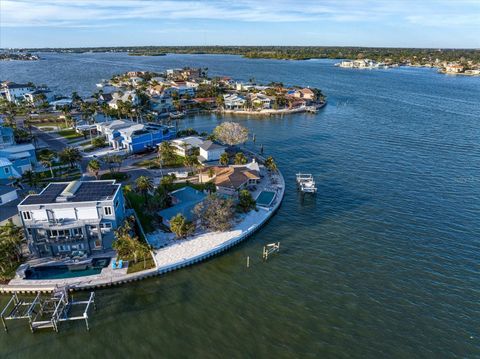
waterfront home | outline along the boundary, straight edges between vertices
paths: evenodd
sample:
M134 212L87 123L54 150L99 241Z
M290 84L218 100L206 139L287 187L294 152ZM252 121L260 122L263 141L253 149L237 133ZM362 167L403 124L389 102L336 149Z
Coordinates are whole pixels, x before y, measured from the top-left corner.
M46 88L38 88L34 90L24 94L24 98L26 102L36 107L40 105L44 102L45 102L49 103L55 99L55 97L52 91Z
M39 257L46 257L64 255L68 255L75 251L82 251L87 254L97 253L111 249L114 238L113 230L122 224L125 217L125 203L120 184L116 184L114 180L105 181L78 181L58 183L51 183L38 194L28 195L18 206L18 210L22 223L30 252Z
M96 124L97 132L98 132L104 135L108 143L115 149L120 149L116 147L119 142L114 139L119 136L120 136L119 131L120 129L127 128L135 124L133 121L127 120L115 120Z
M6 100L18 104L25 100L24 95L30 92L34 91L34 87L27 84L21 84L10 82L3 82L2 85L2 91L5 95Z
M464 72L464 68L462 65L456 64L449 64L445 66L445 72L448 73L453 74L460 73Z
M173 99L169 96L164 95L160 96L157 96L151 97L149 103L152 110L160 114L162 113L166 113L174 110L173 101Z
M246 102L245 98L237 94L225 94L223 95L224 99L224 108L227 110L243 110L245 106Z
M263 109L270 109L271 107L272 99L268 96L261 93L256 93L251 96L251 101L254 106L255 107Z
M198 158L199 161L202 162L218 161L223 153L225 152L226 147L223 146L209 140L206 140L199 146L200 150L200 155Z
M72 103L72 100L68 98L63 98L61 99L60 99L53 101L50 102L50 106L52 106L54 110L59 110L65 107L65 106L70 107L71 107Z
M171 126L166 126L155 123L147 123L145 124L136 124L129 127L118 130L119 136L114 139L115 145L118 148L126 149L128 152L133 153L140 152L149 149L155 148L161 142L175 138L176 134L175 128Z
M236 196L239 190L258 184L261 178L260 175L260 168L257 162L253 160L253 161L245 165L231 165L227 167L223 166L218 166L210 167L199 173L199 182L204 183L211 181L215 184L218 193L231 196ZM211 169L213 169L213 173L211 173Z
M172 82L172 86L167 88L163 91L166 96L172 96L174 92L175 93L176 93L180 96L182 96L187 95L192 97L195 96L196 88L195 86L191 86L186 82L182 81L178 81L176 82Z
M316 100L315 99L315 93L309 88L305 88L297 90L293 93L293 95L294 97L304 99L310 101Z
M180 139L175 139L170 142L176 154L184 157L187 156L192 155L194 149L198 148L202 145L204 141L200 138L195 136L188 136L190 137L178 138Z

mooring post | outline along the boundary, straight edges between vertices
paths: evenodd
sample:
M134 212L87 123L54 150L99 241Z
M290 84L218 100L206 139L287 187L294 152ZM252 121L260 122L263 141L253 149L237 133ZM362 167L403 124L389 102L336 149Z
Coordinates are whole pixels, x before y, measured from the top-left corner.
M3 326L4 326L5 332L8 332L8 330L5 320L3 316L3 313L1 317L1 318Z
M89 331L88 316L89 315L84 315L86 325L87 331Z

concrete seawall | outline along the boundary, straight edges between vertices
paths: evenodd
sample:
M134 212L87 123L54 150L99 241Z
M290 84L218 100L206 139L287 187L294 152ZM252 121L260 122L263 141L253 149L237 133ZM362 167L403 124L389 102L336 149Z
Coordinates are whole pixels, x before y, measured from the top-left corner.
M98 288L103 288L123 284L148 278L160 275L202 262L227 250L245 240L261 228L275 213L282 203L285 192L285 181L282 174L278 172L279 180L280 178L281 189L277 194L274 205L267 211L265 216L245 230L240 235L230 238L214 248L197 255L175 262L175 263L131 274L125 274L113 277L100 277L92 279L87 277L80 277L72 278L56 281L49 281L33 280L29 284L25 279L21 283L14 283L0 286L0 293L9 293L16 292L21 293L48 292L52 292L56 287L68 285L71 290L84 290Z

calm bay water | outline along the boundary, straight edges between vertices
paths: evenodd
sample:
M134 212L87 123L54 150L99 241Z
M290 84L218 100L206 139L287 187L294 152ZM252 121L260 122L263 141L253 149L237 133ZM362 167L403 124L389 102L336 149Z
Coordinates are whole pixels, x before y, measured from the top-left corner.
M130 70L161 70L172 67L193 66L208 67L210 75L227 75L240 80L254 78L259 82L282 81L286 84L308 85L321 88L328 97L329 105L316 115L297 115L273 119L233 118L248 127L276 160L287 181L287 192L282 206L276 216L250 240L221 256L202 264L161 277L117 288L97 291L98 309L91 321L92 330L87 333L81 323L62 326L60 334L44 332L31 335L24 323L13 324L9 334L0 333L0 358L25 358L59 356L74 357L254 357L427 358L480 357L479 305L480 221L480 78L439 76L434 70L407 68L372 71L355 71L335 68L329 60L295 61L249 60L234 56L192 55L169 55L165 57L130 57L123 54L87 54L75 55L47 54L41 62L0 62L0 80L44 82L57 92L70 94L73 90L85 95L95 90L95 83L114 74ZM318 196L302 198L296 193L294 176L297 171L313 172L319 186ZM184 119L182 126L210 130L222 120L213 115ZM260 261L262 245L281 240L281 253L266 263ZM251 256L251 268L245 269L245 256ZM0 305L8 298L0 296Z

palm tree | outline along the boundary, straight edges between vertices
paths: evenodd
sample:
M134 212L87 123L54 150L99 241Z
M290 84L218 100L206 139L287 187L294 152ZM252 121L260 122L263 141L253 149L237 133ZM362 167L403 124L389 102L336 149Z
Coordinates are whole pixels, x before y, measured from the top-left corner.
M223 153L222 153L219 160L220 164L225 166L229 164L229 157L227 153L225 152Z
M245 155L241 152L238 152L235 156L234 164L239 165L246 164L247 163L247 159Z
M141 176L136 179L135 185L136 183L136 189L141 193L142 193L145 199L145 203L148 204L148 196L149 192L153 190L154 187L153 182L151 178L146 176Z
M0 280L8 279L13 269L17 266L22 256L21 247L21 243L24 239L23 232L20 228L15 226L10 220L6 225L0 227Z
M54 176L54 173L52 168L55 157L55 154L52 152L47 152L45 153L40 155L40 161L42 165L46 168L49 168L51 174L51 178L55 177Z
M39 179L37 173L32 171L33 170L27 170L29 171L25 171L22 176L30 187L36 188L38 184Z
M194 169L197 162L197 160L196 156L186 156L184 159L184 165L192 170L193 173L194 171Z
M71 168L74 168L77 162L79 162L82 158L82 156L80 152L77 148L71 147L67 147L59 153L59 157L61 161L65 163L69 163Z
M175 155L173 146L172 146L170 142L166 141L163 141L160 145L158 149L158 156L159 162L161 166L166 163L168 164L168 163L172 161Z
M95 159L91 159L93 160L90 160L87 167L88 171L94 174L95 178L98 179L98 174L100 170L101 166L99 161Z
M270 155L265 161L265 167L269 170L275 172L277 170L277 166L274 160Z

